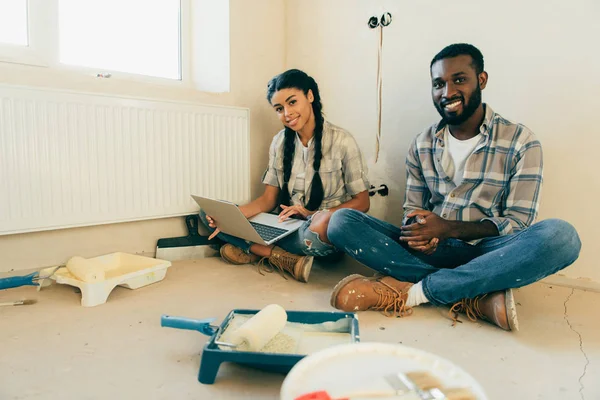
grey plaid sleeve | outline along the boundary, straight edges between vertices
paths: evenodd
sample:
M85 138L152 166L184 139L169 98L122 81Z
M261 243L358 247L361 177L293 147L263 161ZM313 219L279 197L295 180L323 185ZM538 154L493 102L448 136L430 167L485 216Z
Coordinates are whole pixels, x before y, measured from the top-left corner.
M342 161L345 189L351 195L355 195L360 193L369 189L368 170L363 156L354 138L349 134L345 139L345 153Z
M268 166L263 176L262 183L272 186L279 187L279 183L277 169L275 168L277 156L277 149L279 141L278 142L279 135L276 135L273 139L269 151L269 161Z

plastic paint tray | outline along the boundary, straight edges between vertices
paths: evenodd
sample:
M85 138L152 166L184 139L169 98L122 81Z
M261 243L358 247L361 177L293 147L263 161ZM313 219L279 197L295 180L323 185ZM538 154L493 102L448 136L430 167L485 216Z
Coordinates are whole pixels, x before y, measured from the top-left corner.
M65 284L77 287L81 290L82 296L81 304L85 307L92 307L105 303L112 290L117 286L121 286L131 289L135 289L155 283L164 279L168 268L171 266L171 262L148 257L119 252L92 258L105 265L105 279L99 282L85 282L78 279L70 273L66 267L58 269L51 278L60 284Z
M306 355L239 351L220 349L219 342L221 332L225 331L236 314L254 315L261 310L234 309L229 313L220 326L211 325L214 319L197 320L181 317L161 316L161 326L181 329L196 330L210 337L209 341L204 347L202 354L198 378L202 384L214 384L220 365L224 362L231 362L245 365L267 371L282 373L286 373ZM287 321L305 324L320 324L326 322L334 322L345 318L350 319L348 331L352 343L360 342L358 319L354 313L336 312L287 311Z

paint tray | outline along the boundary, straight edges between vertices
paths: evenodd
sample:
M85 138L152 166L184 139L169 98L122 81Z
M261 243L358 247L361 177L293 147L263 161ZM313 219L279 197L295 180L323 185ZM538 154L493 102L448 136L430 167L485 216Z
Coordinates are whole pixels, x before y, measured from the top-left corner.
M80 289L82 295L81 304L85 307L91 307L103 304L107 301L109 295L116 286L119 286L131 289L135 289L155 283L162 280L166 275L167 269L171 266L171 262L138 255L118 252L93 258L103 265L105 273L105 279L98 282L85 282L78 279L70 273L66 267L61 268L54 273L51 278L60 284L65 284L77 287Z
M225 341L229 326L236 322L236 318L243 321L261 310L236 309L231 311L219 326L212 325L213 319L205 319L201 320L163 315L161 319L161 326L199 331L210 338L203 350L201 360L198 379L202 384L211 384L215 381L220 365L225 362L231 362L244 365L271 372L288 373L294 365L307 355L311 353L310 346L304 346L304 351L297 352L307 354L297 354L282 352L263 352L240 351L231 348ZM324 327L335 326L335 333L345 333L346 343L355 343L360 341L358 319L354 313L335 312L287 311L287 323L283 330L302 324L308 328L302 333L303 337L301 343L314 344L317 338L319 343L323 343L322 337L318 337L315 332L328 333L320 328ZM330 341L331 346L337 344ZM315 348L315 352L322 348ZM312 328L319 327L318 331Z

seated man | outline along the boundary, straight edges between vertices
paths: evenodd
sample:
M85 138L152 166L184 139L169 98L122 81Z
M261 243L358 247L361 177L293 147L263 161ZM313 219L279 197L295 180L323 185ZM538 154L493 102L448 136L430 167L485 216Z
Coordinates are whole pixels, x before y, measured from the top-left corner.
M397 227L352 209L339 210L332 215L328 229L328 239L339 249L383 275L372 278L352 275L339 282L331 296L331 305L345 311L377 310L402 316L410 314L418 304L453 305L450 312L463 312L472 320L482 318L506 330L518 330L517 316L511 289L531 284L572 264L578 257L581 245L578 235L573 226L563 220L551 219L533 224L538 213L542 180L542 147L529 128L505 119L480 100L488 79L481 52L470 44L454 44L445 48L433 58L430 65L433 103L443 119L415 137L406 160L407 180L403 227Z

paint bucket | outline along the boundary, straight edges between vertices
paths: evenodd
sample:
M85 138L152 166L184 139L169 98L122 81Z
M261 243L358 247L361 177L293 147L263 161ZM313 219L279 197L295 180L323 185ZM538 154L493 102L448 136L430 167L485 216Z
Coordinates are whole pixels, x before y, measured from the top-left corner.
M290 372L283 383L280 394L280 400L293 400L305 394L324 390L331 394L348 392L348 384L352 382L352 387L369 388L370 383L392 374L414 372L427 372L438 378L445 387L462 388L469 388L478 400L487 400L484 390L478 382L464 370L448 360L427 352L399 344L371 343L356 343L358 344L341 345L326 349L302 359Z

